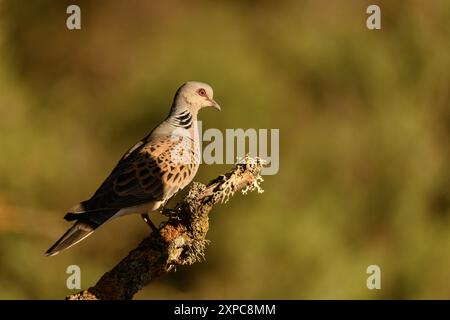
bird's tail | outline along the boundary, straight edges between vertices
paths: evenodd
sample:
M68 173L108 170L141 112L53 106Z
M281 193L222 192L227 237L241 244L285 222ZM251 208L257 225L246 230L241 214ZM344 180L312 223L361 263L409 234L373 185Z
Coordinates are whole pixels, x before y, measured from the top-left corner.
M46 256L52 256L57 254L61 251L67 249L72 246L76 244L84 239L94 232L95 228L88 224L84 222L78 221L49 249L45 253Z
M93 213L89 212L79 214L69 213L64 218L69 221L78 220L58 241L45 252L45 256L53 256L64 250L69 248L83 240L93 233L95 230L97 228L112 217L111 213L105 214L105 212Z

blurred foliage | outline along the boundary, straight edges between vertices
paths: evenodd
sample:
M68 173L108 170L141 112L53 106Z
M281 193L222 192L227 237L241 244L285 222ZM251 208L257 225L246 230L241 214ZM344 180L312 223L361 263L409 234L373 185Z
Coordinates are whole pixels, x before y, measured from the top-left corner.
M183 269L146 287L137 297L143 299L168 298L284 298L288 299L335 298L450 298L450 2L446 0L426 1L376 1L382 9L382 31L370 31L365 27L366 9L372 1L157 1L75 1L82 9L82 31L70 31L65 28L66 7L74 2L0 0L0 298L59 299L70 293L66 286L66 266L76 264L82 268L82 287L90 286L143 238L148 230L136 215L115 220L81 244L51 259L42 254L69 226L62 218L66 209L91 195L125 150L143 136L166 115L176 88L188 79L209 82L223 110L221 115L206 110L200 114L204 128L280 128L280 172L265 179L265 194L239 197L213 211L206 262ZM372 263L382 267L382 291L366 289L366 267ZM226 170L226 165L202 166L196 180L205 182Z

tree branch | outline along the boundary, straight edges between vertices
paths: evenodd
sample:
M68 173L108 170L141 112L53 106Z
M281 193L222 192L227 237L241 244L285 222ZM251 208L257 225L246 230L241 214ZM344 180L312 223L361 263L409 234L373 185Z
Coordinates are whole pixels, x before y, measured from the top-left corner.
M265 162L258 158L254 159L247 156L230 171L224 175L220 176L212 181L206 186L200 183L194 183L187 195L181 202L177 204L174 210L167 210L169 217L160 227L157 232L153 232L146 238L120 262L111 270L103 275L95 286L81 292L67 296L67 300L100 300L132 299L134 295L146 285L155 279L174 270L179 265L189 265L204 259L205 248L208 243L206 237L209 227L209 213L215 204L227 202L234 193L240 191L245 194L249 191L257 190L259 193L263 192L259 184L263 181L260 172Z

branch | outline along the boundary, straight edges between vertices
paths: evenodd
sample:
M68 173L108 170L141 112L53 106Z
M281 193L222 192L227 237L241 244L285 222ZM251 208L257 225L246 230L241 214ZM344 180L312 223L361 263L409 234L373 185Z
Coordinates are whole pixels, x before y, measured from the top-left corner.
M245 194L249 191L264 192L259 185L263 180L260 174L264 161L258 158L254 159L247 156L230 171L213 180L207 185L195 182L184 199L176 205L175 209L165 212L170 212L168 220L162 223L157 232L153 232L146 238L120 262L111 270L103 275L95 286L81 292L67 296L66 300L99 300L132 299L135 294L145 286L155 279L175 270L178 265L190 265L196 262L204 260L205 250L208 241L206 237L209 227L209 213L215 204L228 202L229 198L239 191Z

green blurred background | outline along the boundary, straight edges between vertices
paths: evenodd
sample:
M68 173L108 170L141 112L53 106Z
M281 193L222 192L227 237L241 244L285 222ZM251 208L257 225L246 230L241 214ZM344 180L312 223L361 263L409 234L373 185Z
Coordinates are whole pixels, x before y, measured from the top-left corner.
M56 257L46 258L42 253L70 226L61 218L73 204L90 197L115 164L119 157L166 115L176 88L185 81L198 80L210 83L215 90L215 97L222 107L221 115L205 109L200 115L204 128L280 128L280 172L265 179L263 195L236 196L228 204L215 207L212 217L206 261L182 269L150 284L135 297L140 299L241 298L311 299L450 298L450 4L449 0L423 1L163 1L102 1L0 0L0 299L60 299L73 292L66 288L66 266L77 263L81 268L83 289L92 285L145 237L149 230L137 215L111 221L87 240ZM366 28L366 7L371 4L381 5L382 31L371 31ZM67 5L78 4L82 12L82 31L66 30ZM373 263L381 267L382 290L368 290L366 268ZM229 165L201 166L196 181L206 182L228 169Z

